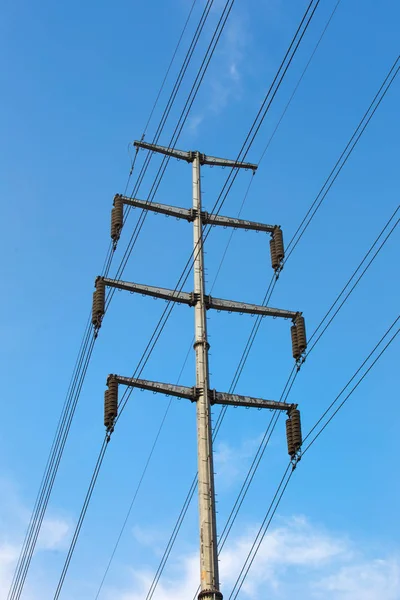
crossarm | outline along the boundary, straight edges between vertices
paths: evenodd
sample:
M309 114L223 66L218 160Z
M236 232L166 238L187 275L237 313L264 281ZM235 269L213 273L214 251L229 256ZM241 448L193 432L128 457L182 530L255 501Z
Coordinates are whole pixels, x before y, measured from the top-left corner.
M232 312L236 312L254 314L265 316L269 316L294 319L299 314L298 312L275 308L259 305L240 302L220 299L209 296L205 297L207 308Z
M224 216L215 215L207 213L203 213L202 220L204 224L216 225L235 228L259 231L270 233L274 233L275 226L241 219L228 217Z
M193 294L159 287L151 286L129 282L104 278L104 282L107 286L132 292L164 299L187 304L191 306L195 304Z
M298 406L295 404L287 404L287 403L270 400L266 400L262 399L221 392L217 392L214 390L211 391L211 404L218 404L238 406L261 408L266 408L276 410L290 411Z
M193 221L194 219L193 211L189 209L182 208L159 203L149 202L133 198L122 196L122 199L124 204L140 208L154 212L163 214L175 217L184 219L188 221Z
M118 384L125 385L129 387L134 387L158 393L190 399L192 401L196 401L196 392L194 388L160 382L156 382L142 379L124 377L117 375L113 375Z

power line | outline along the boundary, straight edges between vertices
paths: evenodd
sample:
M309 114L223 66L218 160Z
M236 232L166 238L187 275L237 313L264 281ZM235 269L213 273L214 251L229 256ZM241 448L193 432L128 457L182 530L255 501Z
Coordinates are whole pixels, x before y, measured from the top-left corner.
M400 314L393 322L354 374L336 397L324 412L305 437L303 443L308 439L313 431L314 431L337 402L345 391L376 351L386 337L400 319ZM304 455L341 408L370 371L386 350L394 340L400 331L400 327L390 339L383 349L367 369L355 385L320 430L308 444L301 454Z
M67 394L49 455L47 463L31 517L8 594L8 600L13 600L20 597L36 543L55 477L64 447L66 439L89 362L92 354L94 342L90 344L91 328L89 319L82 341ZM113 249L110 243L103 267L103 274L107 275L110 268L113 254ZM128 186L136 159L136 154L129 175L125 190ZM196 0L194 1L184 28L185 30ZM183 31L169 68L170 69L177 50L183 35ZM168 71L160 89L160 95L167 77ZM59 446L61 439L64 443ZM82 372L82 365L86 365Z
M70 546L54 596L54 600L58 599L60 595L65 578L79 535L93 492L104 457L106 450L108 446L109 436L107 435L103 442L92 476L86 496L74 533Z
M239 593L268 530L273 517L286 490L294 470L294 466L289 463L279 484L277 490L260 527L242 568L228 600L235 600ZM302 453L302 458L311 446L354 392L392 343L400 331L399 327L383 348L331 416L318 433L314 437ZM393 322L370 353L331 404L307 435L305 439L309 437L327 413L335 404L341 396L385 339L393 328L400 318L400 314ZM292 468L288 477L287 475L291 466Z
M245 479L220 538L219 550L222 550L223 547L238 513L262 458L270 439L279 417L279 412L272 416ZM390 224L400 207L398 207L389 219L375 240L372 244L361 262L357 267L348 281L342 289L311 336L310 341L314 337L350 284ZM398 219L375 253L344 299L314 343L311 349L314 348L350 295L354 290L392 234L399 221ZM282 392L280 396L280 401L287 402L289 396L298 372L294 366L291 371Z
M203 61L206 65L206 69L204 70L199 82L198 81L196 93L197 94L199 88L205 73L215 49L221 34L224 26L232 8L234 0L231 0L230 5L227 11L224 8L224 10L217 26L217 29L222 21L222 26L219 31L217 36L215 32L213 37L214 45L207 59L207 62ZM68 554L67 560L64 566L65 570L62 574L62 580L60 579L59 585L62 587L65 577L66 572L68 569L71 558L75 547L76 541L75 539L72 549L70 548L72 555ZM162 330L165 325L165 322L151 347L150 353L148 355L142 365L140 372L142 371L154 347L156 342L157 342ZM79 534L85 514L86 514L86 507L85 511L83 508L82 518L82 522L78 523L79 527L77 530L77 538ZM185 121L189 111L192 104L195 96L191 99L191 103L185 117ZM123 270L126 264L126 260L124 265L123 263L121 273ZM153 338L152 336L151 340L146 349L145 352L150 345ZM121 410L122 411L126 403L126 400ZM93 489L90 490L90 496L91 496ZM97 479L97 474L94 482L94 484ZM55 592L59 594L59 591ZM224 21L222 17L223 17L224 15ZM183 123L181 127L183 127ZM121 270L121 265L120 268Z
M292 238L287 248L288 250L292 246L291 250L286 257L287 260L302 237L335 181L357 144L369 123L383 99L390 88L400 69L400 54L394 62L379 89L352 135L345 148L338 159L328 177L311 205Z
M315 4L310 15L308 15L313 3L311 1L298 28L286 54L270 87L259 111L256 117L236 160L243 160L247 154L264 119L274 97L292 60L315 12L319 2ZM156 586L161 575L186 513L192 497L196 488L197 474L190 487L179 516L169 540L166 548L147 596L146 600L150 600L154 593ZM229 178L235 169L232 169L214 206L212 212L213 214L226 187L228 188L223 199L218 208L219 211L232 185L237 173L233 176L233 180L228 187ZM225 414L222 410L216 426L216 432L217 432ZM203 240L206 240L211 228L210 226ZM274 91L272 92L274 84L279 79L278 83ZM250 143L245 151L246 143L250 138ZM306 25L301 33L301 28L305 21ZM285 62L288 56L290 57L285 67ZM288 54L290 49L292 49L292 55ZM127 400L125 400L125 404L121 405L123 410ZM131 391L127 392L128 399ZM272 279L270 286L274 285Z
M159 426L148 456L137 485L131 502L118 535L101 581L97 592L95 598L97 600L99 596L115 555L132 510L146 474L160 436L172 404L172 398L171 398L164 413ZM190 346L186 355L177 380L177 383L179 383L187 362L191 348Z
M222 550L228 537L252 482L255 474L263 457L278 421L280 415L280 411L275 411L271 418L261 441L233 506L220 536L218 547L218 555ZM400 207L397 208L386 223L381 231L348 281L342 289L329 309L309 339L312 340L342 296L345 291L369 256L397 213ZM386 243L400 221L398 219L385 238L334 314L313 345L311 349L315 347L321 337L351 294ZM296 379L298 372L295 365L291 371L281 394L279 400L286 402ZM225 415L226 407L219 412ZM198 589L194 596L194 600L197 597ZM248 342L245 349L247 349Z

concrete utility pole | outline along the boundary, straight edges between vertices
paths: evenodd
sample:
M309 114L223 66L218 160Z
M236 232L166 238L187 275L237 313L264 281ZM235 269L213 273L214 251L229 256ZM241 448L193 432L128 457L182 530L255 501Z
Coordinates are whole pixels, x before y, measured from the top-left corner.
M200 560L201 588L204 599L222 597L219 591L219 572L218 567L215 499L212 441L211 407L208 395L209 386L208 342L206 316L204 274L204 264L201 192L200 156L197 151L194 157L192 171L193 194L194 228L194 292L196 301L195 308L195 341L194 346L196 357L196 386L199 391L196 405L197 409L198 480L200 539Z
M98 331L104 312L105 286L127 290L194 306L195 326L196 384L194 388L114 375L110 375L107 380L108 388L105 393L105 424L108 430L112 431L118 408L118 384L126 385L186 398L196 402L197 416L198 484L200 537L200 587L199 600L222 600L219 581L212 441L211 408L213 404L219 404L285 410L289 417L286 424L289 452L293 459L301 446L301 435L298 405L220 392L210 389L206 313L207 309L213 309L278 317L291 318L294 324L291 329L294 358L299 361L306 347L304 320L301 313L251 304L214 298L205 294L203 238L203 226L208 224L263 231L271 234L271 257L274 270L279 271L284 257L282 233L279 227L206 213L202 211L200 165L221 166L256 170L257 165L212 157L197 152L187 152L137 141L135 146L184 160L192 164L193 203L191 210L157 203L147 203L141 200L116 195L112 215L111 235L116 245L123 223L123 204L130 205L173 216L193 222L194 236L193 266L194 272L194 291L190 293L97 277L93 305L93 325Z

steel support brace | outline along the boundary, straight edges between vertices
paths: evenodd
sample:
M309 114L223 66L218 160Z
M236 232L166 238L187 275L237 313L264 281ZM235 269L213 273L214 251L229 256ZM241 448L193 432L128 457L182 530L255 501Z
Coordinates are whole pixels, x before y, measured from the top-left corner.
M159 203L149 202L142 200L121 196L124 204L125 204L146 210L171 216L178 218L184 219L190 222L194 220L193 210Z
M217 392L213 389L211 392L211 400L212 404L217 404L247 407L264 408L275 410L289 411L292 409L297 407L297 405L281 402L256 398L221 392Z
M252 230L270 233L274 231L275 226L241 219L223 216L215 215L207 213L203 213L203 217L202 220L204 224L209 224L213 226L220 226L229 227L248 230Z
M134 387L158 393L179 397L186 398L192 401L192 402L196 400L196 388L181 386L160 382L158 382L141 379L125 377L117 375L112 375L118 383L130 387Z
M194 293L187 293L168 289L122 281L104 278L104 281L107 286L119 289L163 299L186 304L192 307L195 303Z
M272 308L267 306L258 305L220 299L209 296L207 296L207 308L225 311L262 315L263 316L268 316L294 319L299 314L298 312L281 309Z

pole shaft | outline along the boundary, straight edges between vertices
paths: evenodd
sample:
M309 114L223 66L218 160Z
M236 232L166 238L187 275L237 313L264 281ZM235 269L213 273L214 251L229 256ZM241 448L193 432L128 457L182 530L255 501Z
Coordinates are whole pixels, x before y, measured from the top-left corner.
M208 353L205 295L204 271L203 235L201 207L200 155L196 151L193 163L193 208L195 213L194 228L194 288L196 301L195 308L195 342L194 346L196 358L196 386L199 391L197 403L198 482L200 534L200 574L201 588L200 597L205 598L220 598L217 547L215 500L212 443L211 416L211 408L208 390L210 389L209 380Z

